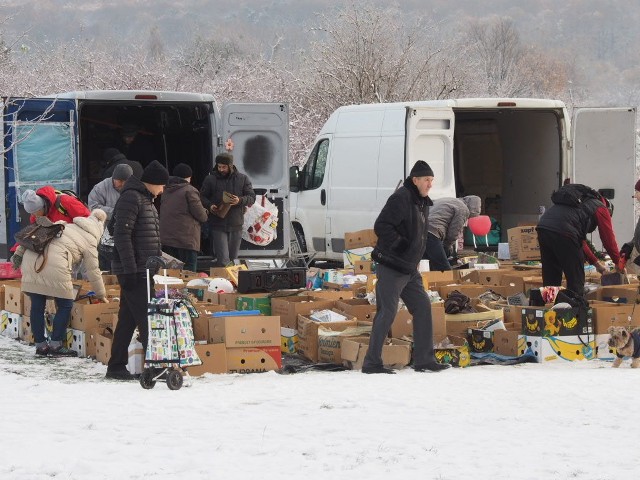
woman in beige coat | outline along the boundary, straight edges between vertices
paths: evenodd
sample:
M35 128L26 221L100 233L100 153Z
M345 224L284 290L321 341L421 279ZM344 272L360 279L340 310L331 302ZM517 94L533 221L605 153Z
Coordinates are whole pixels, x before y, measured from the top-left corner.
M104 211L98 209L93 211L89 217L75 217L73 223L57 222L66 224L61 236L51 241L47 248L46 262L40 272L35 271L43 262L43 257L32 251L19 247L15 254L23 254L21 265L22 273L22 291L30 295L31 301L31 325L36 345L36 356L78 356L76 352L65 347L63 343L74 299L72 279L72 271L82 260L93 290L100 301L106 302L104 285L98 265L97 246L103 232L106 215ZM44 311L47 297L54 297L56 304L56 312L53 322L53 328L49 342L45 337L45 328ZM37 217L38 223L51 225L51 221L45 217Z

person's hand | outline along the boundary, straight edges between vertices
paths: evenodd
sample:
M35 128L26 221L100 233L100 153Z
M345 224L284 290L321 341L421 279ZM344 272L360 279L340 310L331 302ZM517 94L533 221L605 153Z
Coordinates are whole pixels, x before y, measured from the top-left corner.
M235 195L231 195L231 201L228 203L231 205L236 205L240 203L240 199L239 197Z
M595 267L598 272L598 273L603 274L607 272L607 269L605 265L601 262L597 262L595 265Z
M22 262L23 256L16 253L14 253L10 259L10 261L14 270L18 270L20 267Z
M109 300L105 297L98 297L97 299L99 303L109 303Z
M210 212L213 213L218 210L218 206L214 204L212 204L210 208Z

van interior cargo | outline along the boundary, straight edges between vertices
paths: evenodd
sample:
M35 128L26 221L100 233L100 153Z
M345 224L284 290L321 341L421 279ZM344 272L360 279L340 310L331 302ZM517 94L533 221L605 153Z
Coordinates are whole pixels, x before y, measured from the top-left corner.
M501 227L503 242L508 229L521 224L536 224L539 216L538 206L548 204L549 195L564 181L560 177L562 169L562 135L560 118L561 112L557 110L527 110L523 109L477 110L454 109L455 117L454 150L454 164L457 196L476 195L482 198L483 213L496 219Z

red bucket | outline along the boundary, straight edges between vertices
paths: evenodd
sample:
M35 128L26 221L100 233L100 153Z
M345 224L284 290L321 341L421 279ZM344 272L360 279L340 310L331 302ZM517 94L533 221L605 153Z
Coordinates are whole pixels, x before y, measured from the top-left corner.
M0 262L0 279L12 279L21 278L21 273L20 269L14 270L11 262Z

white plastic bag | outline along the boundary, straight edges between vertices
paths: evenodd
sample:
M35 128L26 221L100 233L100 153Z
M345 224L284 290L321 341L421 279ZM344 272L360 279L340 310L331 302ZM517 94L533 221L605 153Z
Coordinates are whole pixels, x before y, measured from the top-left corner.
M278 208L263 195L257 195L256 201L245 213L242 234L242 238L247 241L259 246L264 246L269 244L277 238L278 212Z

